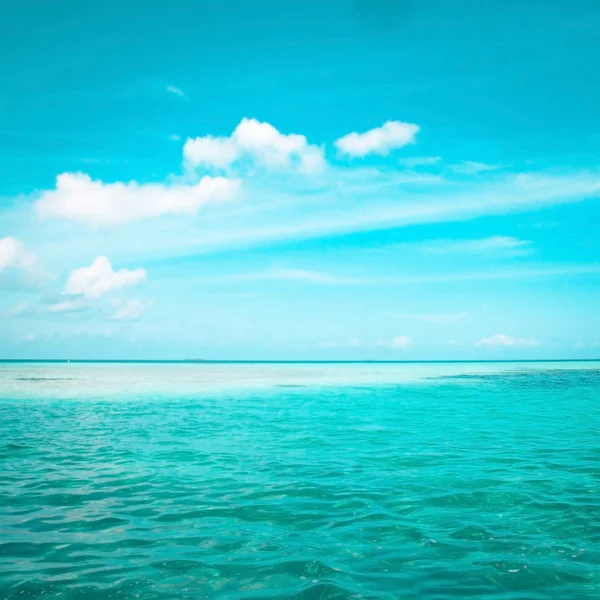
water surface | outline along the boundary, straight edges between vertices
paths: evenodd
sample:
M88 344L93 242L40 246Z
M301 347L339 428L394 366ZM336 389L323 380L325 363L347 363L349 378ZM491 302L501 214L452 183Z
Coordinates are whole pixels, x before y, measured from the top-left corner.
M412 598L416 599L475 598L600 598L600 363L374 364L353 365L83 364L0 364L0 593L1 598Z

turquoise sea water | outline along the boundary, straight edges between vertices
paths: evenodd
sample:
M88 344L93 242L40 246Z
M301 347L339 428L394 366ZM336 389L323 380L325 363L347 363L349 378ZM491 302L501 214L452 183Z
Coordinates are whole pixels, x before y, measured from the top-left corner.
M271 364L0 364L0 598L116 599L121 598L280 598L539 599L600 598L600 363L545 363L349 365Z

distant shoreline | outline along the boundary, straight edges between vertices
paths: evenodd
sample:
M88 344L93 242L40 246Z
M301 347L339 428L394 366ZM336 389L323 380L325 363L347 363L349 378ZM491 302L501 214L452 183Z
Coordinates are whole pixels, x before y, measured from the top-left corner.
M0 364L22 364L26 363L69 364L312 364L316 365L321 364L470 364L477 363L481 364L498 363L559 363L600 362L600 358L575 358L571 359L506 359L484 360L479 359L469 360L334 360L252 360L248 359L240 360L187 359L128 359L124 360L110 359L0 359Z

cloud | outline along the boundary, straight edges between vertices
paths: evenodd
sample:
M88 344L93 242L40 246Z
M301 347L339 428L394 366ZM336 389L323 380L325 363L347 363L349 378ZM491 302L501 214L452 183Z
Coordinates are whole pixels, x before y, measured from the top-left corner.
M488 164L479 162L471 161L464 161L454 165L453 164L451 168L455 173L460 174L473 175L482 172L496 170L504 166L500 164Z
M395 349L406 349L411 345L412 341L410 337L402 335L393 338L391 342L391 347Z
M57 177L56 190L44 191L35 204L35 209L41 218L63 218L96 227L116 226L140 219L168 215L194 214L205 204L228 200L235 196L239 187L239 182L222 177L203 176L196 184L139 184L135 182L104 183L98 180L93 180L85 173L63 173Z
M78 298L71 300L65 300L54 303L47 306L45 310L51 312L55 313L59 313L76 312L84 309L88 307L86 300L82 298Z
M325 168L324 150L320 146L309 144L305 136L297 134L283 134L270 124L253 119L243 118L230 137L216 137L209 135L187 140L184 146L184 163L188 169L197 167L212 168L221 170L228 169L234 164L245 160L267 169L280 170L294 169L304 174L316 174Z
M26 249L23 243L13 237L0 238L0 271L13 268L26 270L32 267L36 261L36 257Z
M527 240L521 240L513 237L496 235L487 238L466 240L436 240L422 243L421 248L424 252L435 254L469 255L474 254L478 255L484 253L496 253L509 254L513 256L518 255L523 255L531 253L531 242Z
M202 205L235 196L241 182L224 177L205 177L196 182L196 167L226 171L237 167L245 174L245 195L254 201L243 206L247 214L267 217L260 222L225 223L220 229L212 228L193 240L194 247L207 246L212 239L218 242L262 243L280 239L298 239L429 223L467 220L479 217L536 210L550 206L594 198L600 190L599 172L583 172L554 176L541 173L505 174L490 181L485 178L446 178L427 171L387 170L330 166L316 182L307 178L295 178L293 182L256 176L257 167L280 170L280 174L316 172L326 167L323 148L308 142L305 136L296 134L285 135L269 124L244 118L229 137L208 136L186 140L183 151L186 178L161 183L113 182L94 181L84 173L65 173L58 176L56 189L43 191L35 206L41 217L65 218L97 227L121 225L139 219L177 214L195 214ZM386 136L372 133L386 130L385 126L364 134L353 134L361 140L360 147L388 147L391 142Z
M176 142L181 141L181 136L177 134L172 134L169 136L169 140L171 141L175 141Z
M167 91L178 96L183 98L187 98L187 97L184 91L177 87L173 85L168 85L166 88Z
M399 335L394 337L390 342L380 340L375 344L378 346L385 346L394 349L406 349L412 344L412 339L408 336L403 335Z
M374 170L358 169L354 175L353 180L310 195L302 194L302 201L311 203L315 210L304 215L294 214L294 220L282 218L274 225L239 229L227 238L220 236L217 244L263 243L286 239L306 239L357 232L369 231L434 223L447 223L470 220L480 217L519 213L596 198L600 193L600 174L585 172L568 176L554 177L537 174L508 176L499 181L483 184L447 183L441 187L437 183L434 190L426 184L414 195L404 193L400 203L397 196L403 188L398 180L402 174L387 174ZM327 211L319 212L319 206L327 206ZM360 199L359 203L348 202L353 198Z
M0 317L5 318L10 318L26 314L30 312L31 307L29 302L24 301L17 304L10 309L6 311L0 311Z
M133 299L123 304L111 318L114 320L135 320L141 318L145 311L148 305L147 303L137 299Z
M409 168L422 167L430 166L438 164L442 161L442 156L433 156L431 157L412 157L401 159L399 162L401 165Z
M291 268L282 268L278 267L269 270L264 273L265 277L269 279L274 279L296 281L308 283L336 285L347 283L347 279L322 272Z
M571 277L600 273L600 264L582 264L550 265L541 267L504 270L484 270L434 273L426 275L402 275L350 277L331 274L325 272L291 268L273 268L260 271L233 273L199 278L203 283L212 284L244 283L251 281L271 281L275 280L292 281L300 283L347 286L373 285L400 286L474 281L566 276ZM442 319L455 319L463 313L457 313L450 315L419 315L421 319L429 317L429 322L443 322ZM407 316L400 313L401 317L392 313L388 316L401 318ZM414 318L414 313L407 315Z
M372 129L364 133L353 132L342 137L335 141L335 145L341 153L353 157L363 157L369 154L386 155L392 150L401 148L409 144L414 144L416 136L420 129L419 125L396 121L387 121L382 127Z
M519 338L513 338L504 334L496 334L489 337L481 339L473 344L477 347L535 347L539 345L538 341L532 338L527 339Z
M541 210L553 206L592 200L600 195L600 172L581 172L560 176L537 174L506 175L491 182L442 181L432 186L426 180L416 191L404 185L402 173L363 168L349 169L330 169L323 185L297 189L286 184L285 189L259 185L245 187L245 192L257 202L243 205L247 215L256 219L251 223L239 221L234 228L229 220L219 228L206 229L202 237L196 236L193 241L193 251L216 250L265 245L284 240L316 239L356 232L363 232L435 223L448 223L471 220L479 217L521 213ZM184 245L178 241L178 254Z
M91 266L73 270L68 279L64 292L69 295L80 296L89 299L97 298L115 290L140 284L146 280L146 271L140 268L132 270L124 269L114 271L108 258L104 256L99 256L93 262Z
M194 168L198 166L202 166L208 168L223 169L227 169L240 157L240 151L235 141L230 138L207 136L191 139L189 137L184 146L184 162L188 168Z
M433 314L411 313L391 313L387 316L398 319L415 320L425 323L438 324L445 324L458 322L467 318L468 314L465 312L459 312L457 313L443 313Z
M591 348L596 348L600 347L600 341L596 340L592 341L585 342L579 341L573 346L578 349Z
M341 285L361 283L364 280L347 278L334 275L324 272L304 269L281 267L275 267L260 271L241 273L226 274L204 279L208 283L212 282L217 283L233 283L253 281L293 281L302 283L332 285Z

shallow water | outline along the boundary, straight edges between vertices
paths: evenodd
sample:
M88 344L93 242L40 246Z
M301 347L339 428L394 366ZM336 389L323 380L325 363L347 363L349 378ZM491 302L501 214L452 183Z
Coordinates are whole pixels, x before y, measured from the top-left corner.
M0 375L0 598L411 598L428 599L463 598L600 598L600 363L499 363L495 364L360 365L211 365L1 364Z

